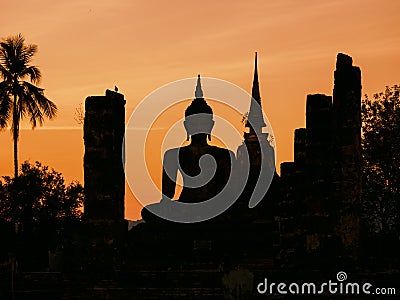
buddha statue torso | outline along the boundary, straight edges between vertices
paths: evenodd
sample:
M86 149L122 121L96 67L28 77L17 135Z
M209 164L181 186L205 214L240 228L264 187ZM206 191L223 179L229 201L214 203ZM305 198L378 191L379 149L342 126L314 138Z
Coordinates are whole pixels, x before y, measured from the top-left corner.
M182 175L183 181L183 188L179 197L179 202L194 203L208 200L220 193L227 183L231 173L231 167L234 156L233 152L216 146L211 146L207 145L190 145L176 149L172 149L170 153L165 155L180 160L171 163L176 166ZM171 195L174 191L176 184L169 176L163 176L163 190ZM168 167L169 163L165 162L164 168ZM172 153L178 150L178 154Z

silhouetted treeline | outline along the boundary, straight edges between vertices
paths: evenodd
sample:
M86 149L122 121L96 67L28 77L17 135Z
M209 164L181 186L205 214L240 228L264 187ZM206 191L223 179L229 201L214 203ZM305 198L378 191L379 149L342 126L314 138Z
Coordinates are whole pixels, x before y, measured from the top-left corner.
M362 104L362 147L363 163L362 167L363 183L363 201L364 207L363 218L367 228L365 233L368 246L363 249L368 252L383 259L392 256L398 256L398 247L400 232L400 101L399 97L400 86L395 85L391 87L386 87L384 91L373 95L372 99L365 95Z

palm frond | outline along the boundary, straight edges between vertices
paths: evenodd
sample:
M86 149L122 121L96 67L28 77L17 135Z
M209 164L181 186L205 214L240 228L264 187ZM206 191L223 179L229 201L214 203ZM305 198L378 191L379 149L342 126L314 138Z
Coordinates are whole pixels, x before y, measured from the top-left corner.
M0 64L0 76L6 81L10 81L12 79L12 75L4 66Z
M7 90L8 85L7 82L3 81L4 82L0 82L0 129L7 127L8 120L9 120L12 108L12 100L10 99L10 95L8 89Z
M40 83L41 75L41 73L38 67L36 66L30 66L21 71L22 72L17 76L22 79L26 76L30 76L30 81L36 84Z
M10 45L5 42L1 42L0 45L0 62L6 66L8 70L8 66L9 54L11 51Z
M10 36L8 37L0 44L2 49L2 53L1 58L2 56L3 63L8 70L12 73L13 73L16 68L21 64L19 63L20 57L20 50L22 49L23 43L23 38L21 42L21 36L19 35L17 36Z
M0 44L0 61L4 66L10 73L18 75L28 68L33 56L37 51L37 46L32 44L25 45L25 38L20 34L16 36L11 36L4 39Z
M29 120L32 126L32 128L35 128L38 123L41 127L43 125L44 119L43 114L40 109L36 102L35 96L32 94L28 93L24 95L24 99L21 103L21 110L24 116L27 115L29 116Z
M21 84L23 87L23 101L21 101L22 106L21 109L22 116L28 115L30 119L30 122L33 128L37 126L37 124L42 125L44 121L44 117L51 119L56 116L57 110L57 106L50 100L44 96L44 90L28 82L23 81Z
M37 53L37 49L38 49L37 45L31 44L27 45L24 45L21 52L21 57L23 60L25 64L29 64L31 61L33 56Z
M36 102L35 103L47 118L51 119L56 116L57 112L57 107L54 102L53 102L47 98L44 94L44 89L38 87L28 82L23 81L23 84L28 92L34 96Z
M10 82L5 80L5 81L0 82L0 93L4 93L9 94L11 93L11 89Z
M8 42L11 44L14 51L13 52L14 57L16 61L22 61L24 57L24 48L26 47L25 45L25 41L24 37L20 34L16 35L18 36L12 36L8 38Z

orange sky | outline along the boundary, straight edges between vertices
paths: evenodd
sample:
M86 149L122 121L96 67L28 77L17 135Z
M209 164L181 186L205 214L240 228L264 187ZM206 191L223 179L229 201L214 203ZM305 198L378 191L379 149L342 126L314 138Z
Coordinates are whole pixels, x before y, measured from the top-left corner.
M8 1L2 4L2 15L0 19L0 37L22 33L28 42L39 45L39 52L33 62L42 69L43 79L41 84L46 90L46 95L58 104L59 110L58 119L46 123L44 127L51 130L24 131L21 135L20 160L39 160L63 173L67 180L83 180L82 160L83 156L82 132L74 119L74 110L88 95L102 95L106 89L117 85L127 100L127 119L138 103L153 90L169 82L201 74L230 81L246 90L251 91L254 51L259 51L259 73L262 102L274 130L278 152L277 162L292 160L293 130L305 124L305 98L308 93L322 93L331 94L333 86L333 73L337 51L352 55L355 64L362 69L363 93L371 94L383 90L384 86L399 83L400 57L400 25L398 19L400 1L306 1L302 0L282 1L134 1L130 0L120 1L55 1L43 0L38 1ZM12 146L10 132L0 132L0 175L12 175ZM128 219L138 219L138 208L127 190L126 215ZM159 171L156 162L153 171L157 178Z

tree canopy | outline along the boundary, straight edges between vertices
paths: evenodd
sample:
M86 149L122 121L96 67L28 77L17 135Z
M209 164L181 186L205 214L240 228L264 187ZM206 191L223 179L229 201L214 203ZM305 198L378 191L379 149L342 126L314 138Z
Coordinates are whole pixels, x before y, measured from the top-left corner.
M82 217L83 193L83 187L77 182L73 182L68 185L66 185L62 174L39 163L32 164L25 162L21 165L20 176L13 178L6 176L0 182L0 218L8 222L24 224L36 222L42 222L53 223L59 221L65 221L78 220Z
M400 101L399 96L400 90L400 86L396 85L390 87L386 87L385 91L373 95L372 100L366 95L363 100L362 107L362 115L363 125L362 129L363 181L363 194L365 209L367 220L373 232L386 235L395 233L399 234L400 194Z

